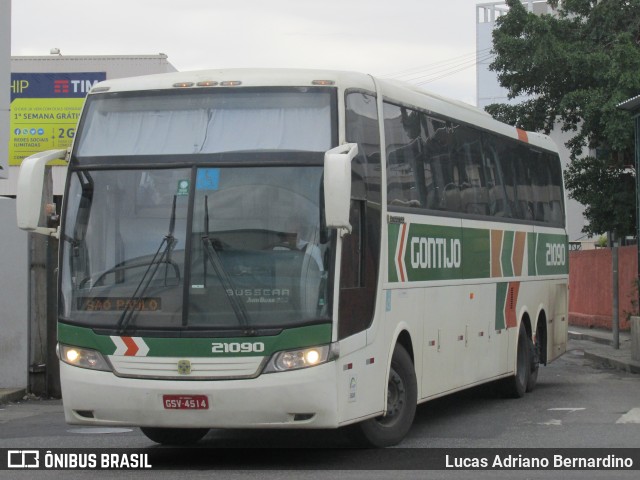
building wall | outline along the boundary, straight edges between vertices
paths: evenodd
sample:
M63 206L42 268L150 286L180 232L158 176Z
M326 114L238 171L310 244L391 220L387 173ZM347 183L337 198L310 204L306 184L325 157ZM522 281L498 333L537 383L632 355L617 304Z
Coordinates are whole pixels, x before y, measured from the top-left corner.
M38 56L17 56L11 57L11 73L64 73L87 72L106 72L106 79L111 79L163 73L175 72L176 68L168 61L167 55L163 54L155 55L85 56L68 56L60 55ZM0 180L0 195L16 195L19 166L9 166L7 180ZM63 195L66 175L66 166L54 166L52 170L54 195Z
M55 345L55 338L47 338L47 331L29 331L29 325L41 325L47 323L39 319L29 319L29 254L27 234L17 228L15 200L1 195L16 195L19 166L10 166L7 179L0 178L0 270L0 388L24 388L29 386L29 345ZM142 56L83 56L11 57L11 71L15 73L50 73L105 72L107 79L177 71L168 61L166 54ZM66 173L66 166L54 166L52 170L54 195L63 195ZM9 124L3 125L0 146L4 147L2 154L7 155ZM6 79L4 92L9 92L10 79ZM8 63L8 50L5 59Z
M7 198L0 197L0 223L2 227L0 255L0 360L0 388L26 388L28 380L28 246L27 233L18 229L16 223L15 200Z
M11 56L11 72L28 73L73 72L107 72L107 79L111 79L177 71L175 67L169 63L167 55L163 54L156 55L124 55L82 56L51 55L47 56Z
M0 0L0 85L10 85L10 64L9 60L10 56L11 24L11 4L10 0ZM10 96L9 89L0 89L0 182L8 176L8 155L9 125L10 119L9 114Z
M489 66L495 56L491 53L493 46L492 33L495 27L496 19L508 11L504 2L494 2L492 3L485 3L476 5L476 84L477 106L483 109L488 105L495 103L516 103L520 101L519 99L509 100L507 89L500 86L495 72L489 70Z
M611 329L613 314L613 293L612 252L610 248L581 251L571 251L569 258L569 324L574 325L588 327ZM630 329L627 317L632 312L637 311L637 307L632 302L637 296L636 280L637 276L637 246L619 247L619 261L618 271L619 293L618 297L620 326L621 331Z

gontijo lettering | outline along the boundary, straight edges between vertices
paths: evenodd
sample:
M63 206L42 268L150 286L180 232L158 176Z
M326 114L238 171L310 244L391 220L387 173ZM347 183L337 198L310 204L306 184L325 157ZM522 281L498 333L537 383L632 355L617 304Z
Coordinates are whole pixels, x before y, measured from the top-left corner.
M460 268L462 256L461 251L461 241L458 239L453 239L426 237L413 237L411 240L411 262L412 268Z

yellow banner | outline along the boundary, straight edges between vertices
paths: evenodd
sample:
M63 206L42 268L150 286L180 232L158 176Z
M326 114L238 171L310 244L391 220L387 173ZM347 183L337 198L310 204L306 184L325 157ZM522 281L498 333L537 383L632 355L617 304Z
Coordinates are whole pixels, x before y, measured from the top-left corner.
M28 156L45 150L66 148L71 146L82 107L84 102L84 98L15 98L11 104L11 112L9 150L9 165L20 165L21 161ZM59 160L51 164L65 165L65 161Z

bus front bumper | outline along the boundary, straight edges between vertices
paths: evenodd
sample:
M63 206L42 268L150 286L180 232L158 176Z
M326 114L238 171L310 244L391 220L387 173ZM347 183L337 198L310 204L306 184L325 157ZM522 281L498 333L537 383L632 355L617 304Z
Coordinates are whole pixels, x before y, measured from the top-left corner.
M60 362L60 370L64 410L67 423L80 425L141 426L184 428L336 428L338 424L338 412L336 386L336 366L334 362L296 371L265 374L253 379L204 381L187 381L120 378L109 372L95 371L76 367ZM208 409L179 409L165 408L165 395L182 396L206 395Z

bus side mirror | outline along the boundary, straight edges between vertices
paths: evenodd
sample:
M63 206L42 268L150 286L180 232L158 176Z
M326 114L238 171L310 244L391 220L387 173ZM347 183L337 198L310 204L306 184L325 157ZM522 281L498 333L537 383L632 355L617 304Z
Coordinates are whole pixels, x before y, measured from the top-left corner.
M64 159L66 155L66 149L60 150L51 150L35 154L28 157L22 161L19 173L17 188L17 201L16 205L17 213L17 223L19 228L25 230L46 235L56 236L58 231L54 228L48 228L39 226L39 221L43 205L43 190L45 167L46 163L53 160L60 159Z
M324 187L325 219L327 227L346 231L350 233L352 228L349 219L351 192L351 163L353 159L358 153L358 145L353 143L348 143L325 152L324 163Z

